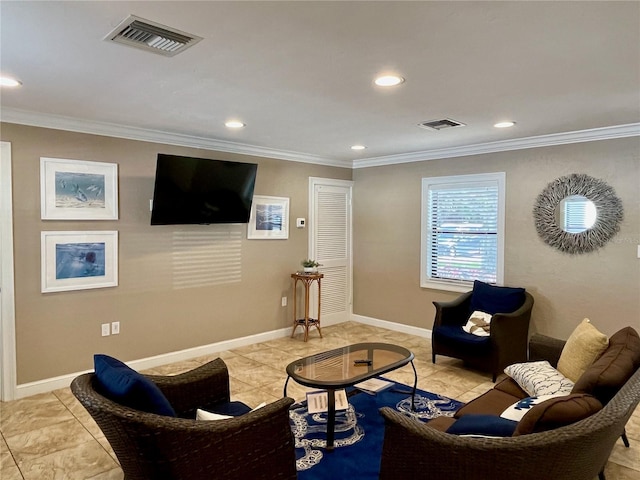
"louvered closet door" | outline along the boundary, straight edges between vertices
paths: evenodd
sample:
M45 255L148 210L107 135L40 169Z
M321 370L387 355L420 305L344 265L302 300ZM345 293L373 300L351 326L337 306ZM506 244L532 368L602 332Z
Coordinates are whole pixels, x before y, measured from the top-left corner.
M325 325L346 321L350 319L351 313L351 283L352 279L351 254L351 182L339 181L328 179L311 179L311 185L313 194L311 201L312 212L311 221L311 232L310 257L315 259L322 265L318 270L325 275L322 281L321 304L321 322ZM312 301L311 305L317 305L317 301Z

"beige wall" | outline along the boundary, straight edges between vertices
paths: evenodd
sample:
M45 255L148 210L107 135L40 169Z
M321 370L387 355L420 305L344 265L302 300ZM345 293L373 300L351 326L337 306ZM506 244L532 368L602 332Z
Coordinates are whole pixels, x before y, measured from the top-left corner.
M307 230L295 229L295 217L308 217L308 176L351 179L352 171L347 169L284 161L8 124L2 124L1 139L12 144L17 365L17 382L22 384L92 368L92 354L102 352L129 361L286 327L290 325L291 306L283 308L279 305L282 295L291 296L291 274L307 254ZM150 226L149 201L152 197L156 158L158 152L259 163L255 194L290 197L290 234L288 240L246 240L246 226ZM119 201L120 219L116 221L40 221L39 166L40 156L115 163L119 164ZM119 287L43 294L40 290L40 233L44 230L119 230ZM173 232L195 233L213 230L242 232L242 282L208 287L175 289L170 270ZM100 324L118 320L121 324L121 335L100 337Z
M505 260L505 284L524 286L535 296L532 330L565 338L585 315L608 334L628 324L640 329L640 261L635 256L640 239L640 141L636 138L604 141L353 170L306 164L8 124L2 124L1 139L12 143L17 357L18 385L91 368L93 353L104 352L129 361L290 326L290 308L280 308L280 296L291 296L290 274L307 254L307 230L297 230L291 222L289 241L246 240L246 226L149 226L149 200L152 196L156 153L166 153L259 163L255 194L291 197L290 221L308 215L308 176L354 179L354 314L431 329L434 311L431 301L452 299L458 294L419 288L420 202L421 177L502 171L507 173L507 220ZM531 214L536 195L553 179L571 173L583 173L606 180L614 188L624 204L625 216L620 233L604 248L591 254L572 256L555 251L537 238ZM109 162L119 164L120 218L117 222L40 221L39 160L41 156ZM119 230L119 287L45 294L40 293L40 232L44 230ZM169 271L173 232L195 233L216 230L242 232L242 282L208 287L175 289ZM122 332L119 336L100 337L100 324L120 320Z
M637 246L640 242L640 140L632 138L533 149L354 170L354 314L431 329L435 311L431 301L453 299L459 294L420 288L419 283L421 177L506 171L506 218L505 285L525 287L535 298L531 330L566 338L583 317L589 317L599 329L609 334L628 324L640 330L640 261L637 257ZM564 254L546 245L537 235L532 218L532 210L537 195L555 178L572 173L583 173L603 180L613 187L623 203L624 217L620 232L607 246L593 253L578 255Z

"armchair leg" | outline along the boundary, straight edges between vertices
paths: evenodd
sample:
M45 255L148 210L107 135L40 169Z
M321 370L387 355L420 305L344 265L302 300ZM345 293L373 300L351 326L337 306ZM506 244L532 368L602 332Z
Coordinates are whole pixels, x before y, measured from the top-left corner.
M436 364L436 354L434 353L432 353L432 363L435 364Z
M624 429L622 434L621 437L624 444L626 448L629 448L630 446L628 438L626 434L626 429Z
M626 429L624 429L622 434L621 437L624 444L626 448L629 448L630 446L628 438L626 434ZM599 480L606 480L604 469L598 475Z

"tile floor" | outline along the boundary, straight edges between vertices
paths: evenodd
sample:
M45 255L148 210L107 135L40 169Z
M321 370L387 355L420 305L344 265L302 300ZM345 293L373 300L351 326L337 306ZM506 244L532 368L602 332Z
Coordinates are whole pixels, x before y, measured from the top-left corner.
M122 479L123 475L113 451L97 426L69 390L65 389L0 404L0 479L5 480L88 480L111 480ZM438 393L466 402L493 387L489 375L463 369L460 361L439 356L437 365L431 363L430 342L424 338L352 322L323 328L323 340L313 330L309 342L303 343L300 337L278 339L156 368L147 372L157 374L174 374L191 369L218 356L224 359L229 368L232 399L242 401L251 406L281 398L286 365L297 358L326 350L364 341L378 341L403 345L414 352L419 388ZM640 480L640 407L634 414L626 429L632 446L628 450L618 440L606 469L607 480ZM414 381L410 365L386 375L394 380L407 383ZM307 389L289 381L288 395L301 400Z

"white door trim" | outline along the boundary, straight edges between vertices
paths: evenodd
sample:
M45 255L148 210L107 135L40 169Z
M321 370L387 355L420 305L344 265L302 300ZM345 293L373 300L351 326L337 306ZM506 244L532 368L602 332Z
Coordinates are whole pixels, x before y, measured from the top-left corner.
M16 375L15 312L14 281L13 228L11 157L11 144L7 142L0 142L0 263L1 267L0 316L0 343L2 347L2 368L0 372L0 400L5 401L14 400L17 382Z

